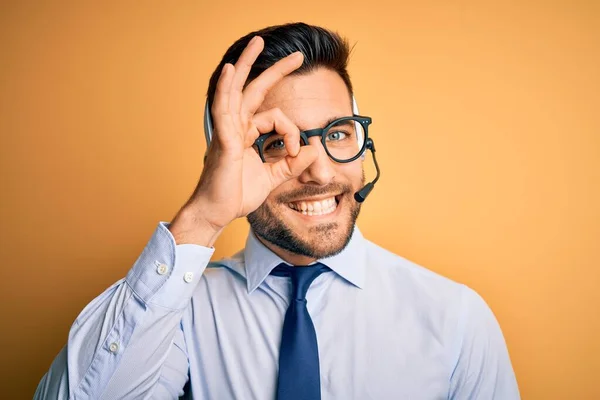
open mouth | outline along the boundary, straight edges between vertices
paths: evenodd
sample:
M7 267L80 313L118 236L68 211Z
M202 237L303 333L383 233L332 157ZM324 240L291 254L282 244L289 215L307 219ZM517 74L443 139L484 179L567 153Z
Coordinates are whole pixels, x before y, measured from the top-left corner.
M307 200L287 203L288 207L304 215L311 216L318 216L327 215L333 213L336 209L340 201L341 195L338 195L318 200L314 200L306 201Z

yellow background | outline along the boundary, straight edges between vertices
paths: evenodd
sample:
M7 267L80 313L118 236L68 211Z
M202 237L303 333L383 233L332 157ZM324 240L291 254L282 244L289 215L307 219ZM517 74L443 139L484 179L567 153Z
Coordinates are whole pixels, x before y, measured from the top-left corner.
M97 3L93 5L6 1L0 7L1 252L2 362L1 398L31 398L35 386L67 338L69 326L85 304L126 273L159 221L170 219L191 192L200 173L204 148L202 112L208 78L226 48L241 35L263 26L301 20L339 30L355 44L350 69L362 113L373 117L372 134L375 139L383 174L379 185L365 204L359 225L367 237L395 252L476 289L489 302L503 328L524 399L600 399L600 268L598 260L600 237L600 2L436 1L229 1ZM242 247L248 226L241 220L229 227L217 243L217 259ZM374 176L369 160L368 177Z

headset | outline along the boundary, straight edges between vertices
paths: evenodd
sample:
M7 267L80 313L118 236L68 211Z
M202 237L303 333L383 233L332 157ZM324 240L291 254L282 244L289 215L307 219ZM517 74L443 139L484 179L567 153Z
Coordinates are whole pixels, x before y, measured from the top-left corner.
M373 159L376 169L376 176L374 180L368 183L355 193L354 197L357 202L362 203L373 189L375 184L379 180L380 174L380 170L375 155L375 148L373 140L371 138L367 138L366 145L360 159L365 159L367 149L368 150L372 151ZM214 129L210 109L210 105L207 98L205 105L204 112L204 128L206 143L207 144L206 151L208 151L213 135ZM355 122L358 139L359 148L362 148L365 138L359 123ZM354 96L352 96L352 106L354 115L359 115L357 103Z

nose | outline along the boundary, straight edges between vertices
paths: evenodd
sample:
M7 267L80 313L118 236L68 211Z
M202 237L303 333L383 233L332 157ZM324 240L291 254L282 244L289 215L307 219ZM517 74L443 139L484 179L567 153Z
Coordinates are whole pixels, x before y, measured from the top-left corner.
M328 155L321 142L319 137L312 137L308 139L310 144L314 146L318 149L318 158L306 169L303 172L298 178L301 183L308 184L325 185L333 181L336 173L335 170L334 162Z

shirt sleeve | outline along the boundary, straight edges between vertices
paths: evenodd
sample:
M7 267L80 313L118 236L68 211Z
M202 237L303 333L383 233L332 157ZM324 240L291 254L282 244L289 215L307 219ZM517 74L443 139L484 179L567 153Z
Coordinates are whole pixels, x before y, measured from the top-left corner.
M461 316L459 325L458 346L458 352L454 369L451 377L449 399L458 400L473 400L477 399L494 400L511 400L520 399L518 387L504 338L499 325L491 310L482 298L474 291L465 287L463 292Z
M178 398L187 380L188 358L181 323L182 313L190 302L191 297L215 249L191 244L177 245L165 223L160 223L142 253L125 278L116 283L86 306L71 327L67 344L56 358L47 374L42 378L35 395L35 399L57 399Z

